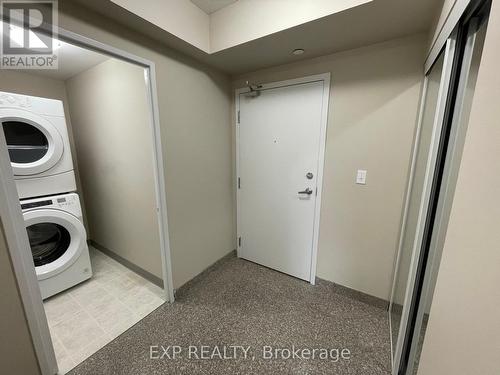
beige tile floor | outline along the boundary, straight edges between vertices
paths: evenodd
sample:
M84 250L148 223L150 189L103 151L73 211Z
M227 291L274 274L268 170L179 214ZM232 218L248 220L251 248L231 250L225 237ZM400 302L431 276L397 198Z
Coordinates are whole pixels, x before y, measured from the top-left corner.
M44 306L53 342L60 373L63 374L94 353L132 326L163 303L162 289L143 278L101 252L91 248L90 252L93 274L91 279L44 301Z

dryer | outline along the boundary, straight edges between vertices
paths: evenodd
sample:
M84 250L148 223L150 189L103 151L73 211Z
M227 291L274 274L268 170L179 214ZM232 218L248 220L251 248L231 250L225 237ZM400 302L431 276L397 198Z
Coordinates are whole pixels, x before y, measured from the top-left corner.
M0 118L7 143L9 155L20 199L76 191L76 185L70 146L63 105L62 101L37 97L0 92Z
M39 282L42 298L44 299L76 285L90 278L92 274L89 252L86 240L86 232L82 222L82 215L79 198L76 193L66 194L20 201L30 244L37 277Z

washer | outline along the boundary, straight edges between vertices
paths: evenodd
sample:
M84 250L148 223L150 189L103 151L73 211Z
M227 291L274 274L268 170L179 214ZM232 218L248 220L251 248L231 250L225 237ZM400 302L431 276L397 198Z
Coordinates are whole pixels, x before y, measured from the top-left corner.
M74 171L68 134L62 101L37 97L0 92L0 119L5 135L12 167L20 199L25 198L58 194L76 191L76 187Z
M90 278L92 274L89 252L86 240L86 232L82 222L82 216L79 198L76 193L66 194L20 201L32 252L37 277L39 281L42 297L44 299L78 284Z

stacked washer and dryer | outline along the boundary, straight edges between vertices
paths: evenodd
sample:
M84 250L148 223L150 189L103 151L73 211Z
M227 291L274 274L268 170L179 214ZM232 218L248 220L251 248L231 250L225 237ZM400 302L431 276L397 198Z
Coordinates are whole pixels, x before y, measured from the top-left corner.
M35 268L43 300L92 277L92 273L85 228L82 219L82 212L79 198L76 192L76 184L66 121L62 102L57 100L0 92L0 118L7 143L8 150L31 248Z

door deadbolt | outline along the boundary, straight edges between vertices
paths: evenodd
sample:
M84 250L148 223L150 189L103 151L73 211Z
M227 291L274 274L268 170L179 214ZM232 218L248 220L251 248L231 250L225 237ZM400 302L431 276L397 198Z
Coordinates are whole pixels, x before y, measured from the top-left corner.
M314 177L313 173L309 172L306 174L306 178L310 180Z

